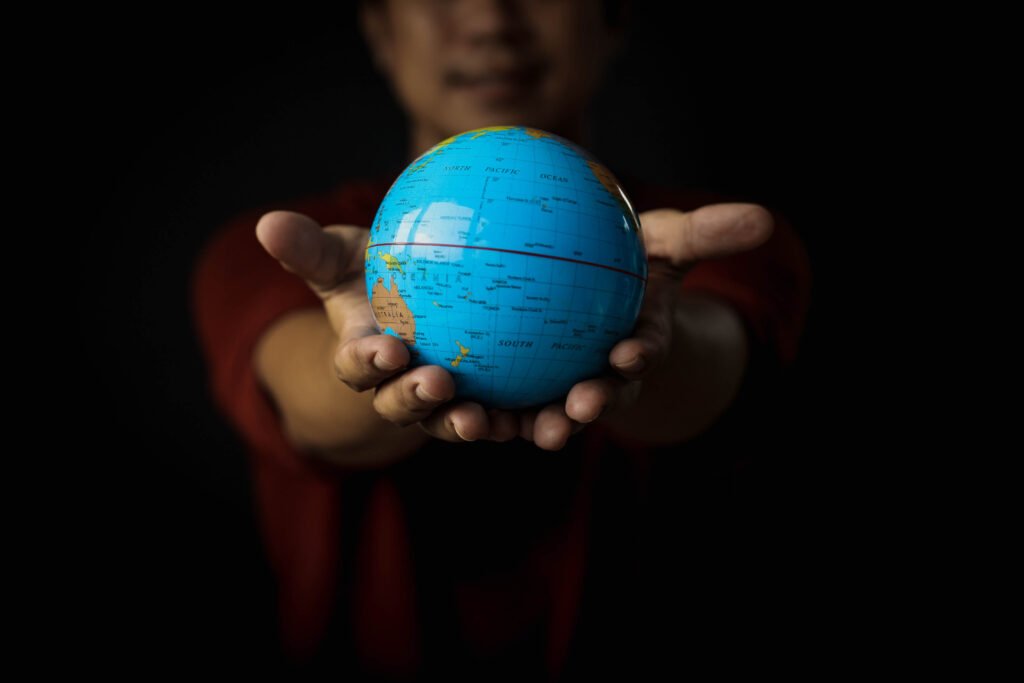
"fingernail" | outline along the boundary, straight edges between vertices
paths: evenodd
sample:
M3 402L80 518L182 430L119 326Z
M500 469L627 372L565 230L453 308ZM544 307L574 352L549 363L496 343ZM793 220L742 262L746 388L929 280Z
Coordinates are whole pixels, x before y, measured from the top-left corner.
M646 365L646 361L642 356L638 355L629 361L624 363L616 363L614 367L624 370L635 372L643 370Z
M475 439L470 439L465 436L460 430L457 422L453 421L453 425L454 429L460 438L461 438L465 441L475 441Z
M438 401L443 400L440 398L433 395L422 385L417 385L415 388L415 392L417 397L422 400L429 401Z
M400 365L394 364L384 358L377 353L374 357L373 362L374 366L379 369L385 371L389 371L394 370L400 367Z

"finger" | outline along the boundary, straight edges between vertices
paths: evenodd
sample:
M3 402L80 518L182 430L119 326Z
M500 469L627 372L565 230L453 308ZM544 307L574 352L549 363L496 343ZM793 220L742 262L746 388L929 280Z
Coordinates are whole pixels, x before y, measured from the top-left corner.
M629 380L610 374L578 383L571 388L566 398L565 413L570 419L583 424L590 423L611 412L631 405L638 398L641 382L634 380Z
M644 244L649 260L661 261L663 265L682 273L695 261L723 256L754 248L768 239L774 228L774 220L770 212L762 205L750 203L720 203L707 205L690 212L684 212L672 209L660 209L644 212L641 216Z
M337 344L334 356L335 373L338 379L357 392L361 392L376 386L386 379L399 372L409 364L410 356L407 347L397 338L390 335L378 334L369 334L351 338Z
M342 342L353 337L379 333L365 293L364 261L369 232L365 228L341 225L322 227L304 214L285 211L272 211L262 216L256 225L256 236L266 251L280 262L285 269L304 279L313 291L324 301L327 314Z
M508 441L515 438L519 434L520 424L519 416L515 413L511 411L495 409L488 410L490 431L488 439L501 442Z
M565 444L572 432L574 421L567 416L563 404L551 404L541 409L537 414L533 427L533 441L539 447L546 450L560 450Z
M639 379L662 364L670 353L672 340L673 309L671 305L671 298L649 291L640 315L630 336L617 342L609 352L609 364L626 379Z
M285 211L272 211L262 216L256 225L256 236L266 251L280 262L283 267L307 281L316 292L326 299L341 284L361 276L363 259L369 234L366 229L354 226L334 226L322 227L312 219L300 213Z
M678 279L699 259L715 257L754 247L769 238L775 224L770 213L761 205L745 203L723 203L704 206L692 212L663 209L645 212L642 219L650 273L644 296L644 303L631 336L617 343L609 354L609 363L626 379L639 379L663 363L671 349L674 306L673 302L678 293Z
M674 278L651 278L648 282L642 307L630 336L617 342L609 352L609 364L623 376L629 379L639 379L659 366L665 361L671 350L675 310L674 302L678 294L679 284Z
M520 413L519 428L519 437L529 441L533 442L534 427L538 411L536 410L528 410Z
M377 386L373 401L373 407L383 418L397 425L404 426L420 421L454 396L455 388L452 376L439 366L431 365L415 368L383 381Z
M418 423L422 429L435 438L451 442L473 441L487 437L489 431L488 416L483 407L478 402L464 401L451 405L442 405L427 416Z

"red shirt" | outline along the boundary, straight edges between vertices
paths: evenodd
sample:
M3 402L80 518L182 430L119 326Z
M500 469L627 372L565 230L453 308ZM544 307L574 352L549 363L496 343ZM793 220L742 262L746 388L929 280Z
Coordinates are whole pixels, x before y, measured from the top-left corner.
M215 404L246 444L250 459L258 522L278 589L279 628L283 650L293 662L345 666L397 676L480 661L535 677L563 672L587 597L587 577L593 568L595 491L599 481L628 491L632 501L644 498L653 450L613 437L597 422L572 437L563 452L544 452L526 442L450 444L434 440L400 463L374 471L350 472L312 461L285 440L275 406L257 379L252 361L254 345L268 326L286 311L322 305L310 288L266 253L254 235L261 209L236 218L211 237L198 257L191 284L191 303ZM686 274L682 287L716 294L736 307L748 328L758 360L786 367L794 361L809 303L811 278L807 255L794 229L775 211L776 229L766 244L748 252L697 264ZM341 223L370 226L389 181L348 182L330 193L281 207L303 212L322 224ZM635 187L630 195L639 211L664 206L687 210L725 198L691 190L671 191Z

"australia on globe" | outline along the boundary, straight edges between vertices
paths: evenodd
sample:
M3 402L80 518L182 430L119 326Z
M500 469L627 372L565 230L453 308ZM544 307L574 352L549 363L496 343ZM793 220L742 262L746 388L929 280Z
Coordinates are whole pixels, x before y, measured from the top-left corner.
M563 398L574 384L607 371L610 348L632 333L643 298L647 276L647 261L638 217L616 177L587 151L560 136L533 128L504 126L471 130L442 141L412 162L391 185L374 218L365 255L366 291L379 331L402 338L410 352L410 366L440 365L453 375L457 400L475 400L487 408L519 409L543 405Z

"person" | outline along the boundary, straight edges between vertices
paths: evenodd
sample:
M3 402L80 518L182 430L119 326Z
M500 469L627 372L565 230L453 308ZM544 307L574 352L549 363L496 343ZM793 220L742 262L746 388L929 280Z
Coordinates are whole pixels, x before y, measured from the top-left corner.
M712 473L733 472L748 454L731 452L698 465L697 445L710 434L744 429L741 407L771 401L772 377L795 362L809 303L811 282L809 258L793 226L775 210L700 190L625 184L640 213L651 275L635 331L610 350L608 373L577 383L562 401L524 411L488 410L475 402L455 400L452 374L440 366L409 367L409 351L398 338L377 331L365 291L362 259L369 226L392 177L352 179L330 192L272 210L260 206L221 227L199 253L191 280L193 313L215 403L248 446L259 526L275 579L281 648L290 663L399 681L437 674L557 680L587 669L609 671L610 644L640 643L617 620L633 615L630 590L653 596L667 576L644 574L643 547L653 492L707 502ZM451 134L492 125L529 125L586 145L586 107L625 37L624 3L583 0L365 0L358 9L372 57L408 116L408 162ZM673 472L674 462L687 462L687 475L664 484L657 473Z

